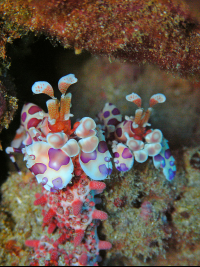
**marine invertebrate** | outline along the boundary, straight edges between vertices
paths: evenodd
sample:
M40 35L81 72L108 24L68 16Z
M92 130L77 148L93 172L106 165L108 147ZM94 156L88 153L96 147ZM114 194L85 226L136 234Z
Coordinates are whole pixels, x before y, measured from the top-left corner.
M66 92L69 86L78 81L72 73L61 78L58 83L58 88L62 94L60 103L54 96L54 91L50 84L46 82L37 82L33 85L32 91L37 94L44 93L52 97L47 102L48 114L36 105L29 103L24 106L21 113L21 124L12 143L12 147L8 147L5 151L9 154L19 173L21 173L14 159L13 152L24 153L24 159L28 168L35 176L38 182L42 184L44 188L43 194L38 196L34 204L44 206L43 215L43 227L48 226L48 234L51 235L56 231L54 243L48 236L41 237L41 240L28 240L25 244L35 248L35 256L33 256L33 265L40 264L42 260L45 265L57 264L59 260L71 265L79 263L80 265L95 264L98 260L99 249L111 249L111 243L104 241L99 241L96 229L99 223L98 220L104 220L108 218L106 212L95 210L95 204L100 201L93 196L102 192L105 188L105 183L97 181L90 181L87 176L94 180L104 180L112 170L112 165L110 161L111 156L108 150L102 131L96 127L96 124L93 119L86 117L75 123L73 128L71 128L70 114L71 98L71 94ZM72 254L69 254L68 246L65 244L69 241L73 244ZM66 245L64 248L60 249L60 245Z
M6 152L11 155L11 159L15 162L12 152L24 153L24 158L27 162L27 166L31 172L35 174L38 182L43 184L46 190L55 190L64 188L71 181L74 168L71 158L79 154L79 160L82 168L89 177L95 180L104 180L112 171L112 165L110 160L111 156L108 150L106 142L101 130L96 128L96 124L93 119L86 117L76 123L71 130L71 124L70 117L73 116L70 112L71 98L71 93L65 94L69 86L77 81L73 74L69 74L59 80L58 87L62 94L61 99L61 104L54 96L53 89L49 83L45 82L37 82L32 86L32 91L37 94L44 93L52 97L47 103L48 112L47 114L39 107L31 103L24 105L21 114L21 125L12 143L12 147L7 147Z
M111 244L106 241L99 241L97 234L97 227L99 224L98 220L107 220L107 213L95 209L95 203L98 203L98 198L93 197L105 189L105 185L103 182L91 181L82 173L77 156L75 159L76 170L80 170L80 175L76 175L72 180L72 184L68 185L65 189L52 193L43 189L43 194L37 194L34 205L41 205L43 208L43 227L48 227L48 229L44 236L39 240L27 240L26 245L34 248L35 252L32 263L46 266L63 262L64 264L72 266L77 265L86 265L93 266L98 261L99 249L111 249Z
M161 167L167 180L171 181L174 179L176 172L175 160L171 154L169 149L168 142L163 136L162 132L158 129L147 129L147 127L151 125L148 122L152 111L152 107L159 103L163 103L166 99L163 94L156 94L151 97L149 101L149 108L145 111L141 108L142 100L137 94L133 93L126 96L126 100L134 103L138 107L134 117L125 116L125 120L123 120L119 110L112 103L107 103L98 116L100 120L103 124L107 140L112 141L112 150L114 154L114 158L115 166L118 171L127 171L131 169L134 162L134 157L137 162L142 163L147 160L148 156L153 157L154 166L157 168Z

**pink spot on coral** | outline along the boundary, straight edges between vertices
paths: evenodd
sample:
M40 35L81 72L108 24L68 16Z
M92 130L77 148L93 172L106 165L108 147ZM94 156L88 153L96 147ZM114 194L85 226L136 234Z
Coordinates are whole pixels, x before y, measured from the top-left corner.
M141 206L141 211L140 215L146 222L152 215L152 206L151 202L147 201L144 201Z

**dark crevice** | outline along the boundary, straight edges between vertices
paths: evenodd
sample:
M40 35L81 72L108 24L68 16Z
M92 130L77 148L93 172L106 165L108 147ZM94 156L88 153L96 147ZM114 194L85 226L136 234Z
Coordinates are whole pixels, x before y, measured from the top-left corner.
M131 202L132 206L133 207L139 209L141 207L142 201L142 200L145 195L143 192L140 192L137 198L135 199Z

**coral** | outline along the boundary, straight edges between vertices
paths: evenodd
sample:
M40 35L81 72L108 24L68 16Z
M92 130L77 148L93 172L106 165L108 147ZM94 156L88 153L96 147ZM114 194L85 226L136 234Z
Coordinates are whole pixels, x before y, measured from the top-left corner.
M200 264L199 229L199 169L194 168L190 162L194 154L199 151L199 147L190 149L186 149L180 154L175 153L178 166L176 178L171 186L166 182L163 183L164 179L163 174L154 168L151 160L145 163L136 165L134 170L122 175L116 172L111 175L111 179L105 181L107 185L103 200L103 210L108 212L109 220L104 220L102 232L106 234L106 239L113 243L113 248L106 255L103 264L107 266L132 265L140 266L187 265L192 265L196 266ZM48 234L48 225L43 229L41 225L43 221L42 209L46 209L48 207L33 204L36 194L41 196L42 185L38 185L34 177L28 173L23 172L21 176L15 173L9 176L7 180L3 185L1 191L3 195L3 199L1 203L0 238L1 243L0 264L4 266L17 265L29 265L32 260L33 249L23 245L28 240L40 240L41 236L45 235L56 241L61 235L58 228L53 234ZM116 205L117 198L124 199L123 206L117 207ZM73 243L68 241L69 247L73 252ZM21 248L20 253L16 255L19 246ZM64 261L61 256L60 266ZM16 243L9 242L10 240L18 241ZM144 258L148 259L144 264ZM63 245L58 245L62 248ZM10 247L7 245L14 245Z
M7 82L9 78L6 79L2 77L6 85L5 87L1 81L0 84L0 133L4 128L8 129L10 123L13 119L14 114L18 107L17 102L17 98L13 95L15 95L13 88L14 87L11 81Z
M1 218L0 227L1 233L0 238L1 242L0 264L5 266L14 265L29 265L30 262L29 257L31 257L31 250L26 248L24 245L26 238L35 239L39 238L42 234L41 221L42 221L41 208L33 205L34 195L39 191L41 191L41 187L36 183L35 178L30 172L23 172L22 176L14 173L7 179L6 183L4 183L1 189L2 196L1 207Z
M173 200L176 194L175 190L168 183L163 185L162 174L152 168L152 162L148 162L140 168L138 163L135 167L135 171L131 170L125 174L119 176L116 172L113 174L107 186L109 189L104 195L104 209L109 213L109 220L103 223L104 228L104 232L112 243L113 247L107 254L107 258L113 258L117 250L118 256L122 257L122 255L131 261L129 264L133 264L134 260L138 257L143 260L149 259L159 255L165 255L168 247L168 243L173 235L173 229L166 216L173 205ZM123 206L115 204L117 198L123 199L126 198L126 201ZM175 180L180 179L177 176Z
M107 186L108 190L104 195L104 209L109 213L109 221L103 222L104 232L112 243L113 247L107 254L107 264L111 263L116 264L120 259L122 265L140 265L142 260L147 260L147 265L154 265L158 266L169 265L187 265L189 264L198 265L200 261L198 254L199 248L199 204L199 168L193 163L193 159L196 158L199 152L199 147L189 149L184 149L182 154L176 155L179 167L176 177L171 186L165 183L163 184L160 179L163 175L154 169L151 160L141 167L120 176L114 172ZM116 206L116 198L126 198L126 203L122 206ZM118 178L118 183L114 182Z
M19 0L14 2L11 0L3 0L0 6L0 11L2 18L2 35L1 39L2 45L2 57L5 57L5 43L11 41L27 31L33 31L36 33L43 33L56 39L61 42L64 47L73 47L77 55L84 49L94 54L99 54L136 62L149 62L157 64L161 68L187 76L199 75L199 26L197 21L190 11L187 5L179 1L173 0L166 1L158 0L154 1L150 0L124 1L113 0L105 1L54 1L28 1Z

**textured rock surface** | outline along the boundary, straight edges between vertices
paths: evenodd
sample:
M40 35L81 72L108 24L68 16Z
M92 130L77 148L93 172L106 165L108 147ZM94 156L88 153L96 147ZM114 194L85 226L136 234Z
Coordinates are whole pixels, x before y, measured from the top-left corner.
M136 62L150 62L159 65L161 68L187 76L199 76L199 63L200 59L199 50L199 27L198 22L185 3L175 0L158 0L154 1L150 0L124 1L113 0L105 1L91 1L87 0L83 1L68 1L46 0L41 2L33 0L29 1L18 0L13 2L12 0L3 0L0 6L1 22L1 57L3 60L6 56L5 46L7 42L11 42L30 31L37 33L43 33L61 42L64 47L73 47L78 55L84 49L94 54L98 54L105 55Z
M116 263L120 259L122 265L141 265L143 260L148 260L147 263L151 265L188 265L186 264L198 265L200 261L198 254L199 248L199 213L199 169L194 169L191 165L191 158L199 148L190 150L185 149L183 156L175 155L179 165L177 177L172 184L166 183L163 175L159 172L154 170L150 161L143 167L135 166L135 171L131 172L124 176L114 175L108 183L108 190L104 200L104 208L108 212L110 220L103 223L103 231L114 247L107 254L107 259L105 264ZM126 199L123 206L116 206L116 199Z

